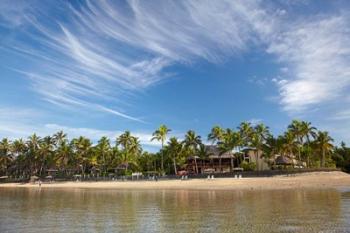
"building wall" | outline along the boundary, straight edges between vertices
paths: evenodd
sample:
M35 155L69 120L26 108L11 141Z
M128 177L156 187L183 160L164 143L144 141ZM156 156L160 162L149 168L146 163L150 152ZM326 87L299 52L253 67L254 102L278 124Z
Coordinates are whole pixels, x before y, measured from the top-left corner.
M262 151L258 151L258 162L256 158L255 151L253 150L249 150L245 152L245 161L250 162L252 162L256 164L256 170L270 170L270 168L268 164L262 156Z

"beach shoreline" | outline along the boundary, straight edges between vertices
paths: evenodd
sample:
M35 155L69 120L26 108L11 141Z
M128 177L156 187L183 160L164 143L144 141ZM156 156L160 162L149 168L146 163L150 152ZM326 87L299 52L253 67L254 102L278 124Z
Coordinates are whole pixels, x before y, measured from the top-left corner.
M62 182L42 183L40 187L36 184L27 183L23 184L17 183L4 183L0 184L0 188L65 188L104 189L129 190L176 190L180 189L189 190L270 190L293 189L329 189L350 188L350 174L337 171L332 172L314 172L299 174L294 175L296 176L281 176L237 179L233 178L198 179L180 180L169 180L149 181L145 180L139 181L99 181L95 182L91 181L87 182L76 182L72 181L66 182Z

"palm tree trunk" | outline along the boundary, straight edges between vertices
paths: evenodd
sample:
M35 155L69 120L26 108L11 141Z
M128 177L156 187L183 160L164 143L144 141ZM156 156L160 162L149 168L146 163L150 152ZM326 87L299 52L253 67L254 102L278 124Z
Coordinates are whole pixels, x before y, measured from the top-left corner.
M164 167L164 163L163 165L164 160L163 162L163 156L164 152L163 147L164 142L162 140L162 147L161 160L161 171L163 175Z
M195 164L196 174L198 174L198 169L196 157L195 155L194 158Z
M105 176L107 172L106 169L106 165L105 156L103 152L103 164L104 176Z
M258 150L255 151L256 161L256 168L258 172L260 170L259 166L259 162L258 159L259 161Z
M322 150L322 163L321 164L323 165L321 165L323 169L325 166L325 150Z
M175 157L173 157L174 169L175 175L177 175L177 170Z
M221 174L222 171L222 159L220 154L219 161L219 168Z

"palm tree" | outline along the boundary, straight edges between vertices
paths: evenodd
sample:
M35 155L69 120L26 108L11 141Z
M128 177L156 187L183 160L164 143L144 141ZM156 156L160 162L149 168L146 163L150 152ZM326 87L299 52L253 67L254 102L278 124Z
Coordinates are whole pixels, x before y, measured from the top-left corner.
M142 151L142 149L139 141L137 137L132 136L129 131L126 131L118 137L116 141L117 143L118 146L119 144L122 148L123 152L123 162L132 163L135 165L137 164L137 157Z
M98 159L99 158L101 158L102 162L102 166L104 174L106 174L107 171L106 166L107 165L106 160L107 160L106 157L109 157L111 151L110 140L106 137L102 137L98 142L95 149L96 149Z
M307 148L307 166L310 167L310 152L309 154L310 149L310 145L311 141L310 138L311 136L314 140L315 138L317 133L316 132L316 128L311 125L311 122L302 121L301 124L301 131L304 138L306 138Z
M269 128L263 124L261 123L254 127L254 130L251 136L251 140L250 142L251 146L255 148L256 166L258 171L259 169L260 171L259 162L259 151L262 151L267 138L270 136Z
M66 134L62 131L61 131L57 132L57 133L53 135L53 139L55 144L57 147L62 144L62 143L67 141L67 134Z
M266 157L270 158L277 154L281 154L282 152L281 137L277 138L276 138L272 135L270 135L266 140L266 141L263 148L264 154Z
M8 171L8 167L13 158L11 152L11 145L10 141L6 138L3 138L1 142L0 140L0 170L5 170L5 174L7 175Z
M129 153L128 154L130 155L129 162L131 162L135 165L139 165L137 164L137 160L138 156L142 153L142 147L138 138L133 136L134 137L131 137L130 145L129 149Z
M177 158L181 152L182 148L182 144L179 142L177 138L173 137L172 136L169 140L168 145L166 147L169 154L173 161L173 163L175 175L177 174L177 170L176 161Z
M240 133L227 128L222 137L222 140L218 142L218 146L220 151L219 158L219 164L220 170L222 173L222 154L229 152L232 152L234 149L242 144ZM231 169L233 169L233 161L231 157Z
M89 165L91 152L92 152L91 147L92 143L91 143L90 139L80 136L79 138L75 139L72 140L72 144L76 157L75 155L75 160L76 160L81 169L82 174L85 175L85 171L87 166Z
M124 133L119 136L116 140L117 145L120 145L122 148L124 153L122 154L124 155L123 162L126 162L128 158L129 148L131 147L132 141L132 137L130 133L130 131L125 131Z
M19 139L17 139L12 143L11 148L12 153L15 155L17 166L16 165L19 174L22 172L20 171L24 171L24 167L22 167L22 162L25 158L24 155L27 149L26 145L23 139L21 138Z
M196 174L198 174L198 169L196 157L197 152L198 148L199 145L202 144L201 137L194 132L193 130L190 130L186 133L184 141L182 142L187 149L191 150L191 152L194 156L195 166L196 170Z
M284 136L280 136L280 138L282 142L282 149L283 153L288 155L288 157L290 157L295 154L293 153L297 150L298 150L299 145L296 139L296 138L295 134L291 131L286 131L288 132L285 132Z
M242 145L245 146L249 146L254 130L250 122L242 122L238 128L242 142Z
M41 176L44 169L49 163L53 161L54 143L53 138L49 136L45 136L40 142L40 146L38 156L38 158L37 158L40 164L40 168L39 173Z
M28 137L27 145L28 149L28 155L27 159L29 164L30 174L32 175L34 170L34 173L37 173L38 169L37 167L39 154L40 144L41 138L39 137L34 133L34 134Z
M220 141L222 139L224 132L224 130L219 126L214 126L211 130L211 131L208 135L208 141L212 141L212 143L214 143Z
M316 148L320 151L322 156L321 161L321 167L325 167L325 160L326 154L332 151L333 147L334 147L332 143L334 140L329 136L328 132L324 131L319 131L317 134L316 138L315 143Z
M293 133L297 142L298 146L297 145L298 151L298 158L300 162L301 160L301 148L303 145L303 139L305 135L304 134L303 130L303 126L301 122L302 121L294 120L293 120L291 124L288 126L288 130L292 133Z
M67 141L63 140L59 145L56 150L56 156L55 160L57 167L65 171L70 162L73 162L74 158L72 157L73 153L72 144L69 144Z
M161 167L162 173L164 170L164 157L163 152L164 142L166 141L167 135L171 130L166 125L162 124L152 135L151 141L156 140L161 142L161 147L162 151L161 156Z

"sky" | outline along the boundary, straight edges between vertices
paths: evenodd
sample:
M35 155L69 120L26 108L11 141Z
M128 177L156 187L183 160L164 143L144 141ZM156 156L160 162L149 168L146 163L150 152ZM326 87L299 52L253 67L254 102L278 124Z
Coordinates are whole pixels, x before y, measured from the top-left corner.
M63 130L71 138L84 135L96 142L102 136L108 136L114 141L115 137L126 130L138 137L146 150L155 150L160 144L150 140L153 131L161 124L165 124L172 130L170 135L181 139L187 130L192 129L204 138L215 124L227 128L235 128L243 121L266 124L274 134L282 133L293 118L310 121L320 130L327 130L336 141L350 142L350 1L327 1L289 0L271 1L249 0L201 0L177 1L163 0L137 1L80 0L74 1L0 0L0 137L25 138L34 133L44 136Z

